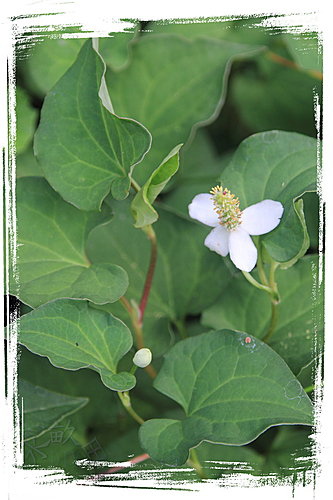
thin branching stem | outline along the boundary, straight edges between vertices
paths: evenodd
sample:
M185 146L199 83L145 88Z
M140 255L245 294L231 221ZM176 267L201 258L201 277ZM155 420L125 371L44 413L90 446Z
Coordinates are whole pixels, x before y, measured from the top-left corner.
M273 295L274 293L270 286L267 286L257 281L249 272L243 271L242 272L243 274L249 283L257 288L266 292L270 295Z
M144 420L136 413L132 407L130 398L129 394L126 390L125 392L118 392L119 399L126 410L132 417L135 421L141 425L144 423Z

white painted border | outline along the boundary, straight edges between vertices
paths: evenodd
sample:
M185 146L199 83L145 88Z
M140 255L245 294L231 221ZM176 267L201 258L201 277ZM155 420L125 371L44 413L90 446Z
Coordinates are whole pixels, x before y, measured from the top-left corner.
M331 178L333 131L331 110L333 85L331 55L329 48L333 46L333 31L330 25L330 15L327 1L289 0L282 0L268 4L267 0L220 2L213 0L206 0L200 4L195 2L172 0L163 3L144 0L115 2L101 0L81 1L45 1L12 0L1 7L1 94L0 106L2 117L7 115L7 100L6 95L7 81L6 58L13 65L13 49L12 30L15 24L7 19L10 15L60 13L53 16L43 15L36 17L36 24L46 26L51 23L63 25L83 24L84 28L93 31L92 36L101 36L111 31L116 31L117 20L122 18L159 19L270 14L276 16L274 22L287 26L298 24L302 30L308 27L323 30L324 57L324 129L322 197L326 205L326 218L330 218L333 200ZM96 495L100 498L109 498L111 494L132 498L155 498L157 491L142 489L106 488L87 486L85 481L61 484L57 485L43 471L14 469L12 465L13 456L10 452L19 430L11 425L12 403L1 399L1 414L7 416L6 425L1 426L3 454L3 466L0 470L4 477L0 484L3 490L9 489L11 500L16 498L53 499L60 495L65 499L79 496L83 499ZM332 330L331 286L327 286L325 295L326 301L326 332L324 401L320 417L319 442L322 470L317 480L315 494L312 487L296 487L293 498L305 500L314 498L327 499L327 488L331 481L333 455L332 440L332 407L331 403L333 391L332 363L333 341L332 335L328 335ZM228 500L253 498L257 500L266 499L269 494L270 500L292 498L290 486L265 486L245 488L233 486L221 492L217 482L195 486L198 491L192 493L186 492L159 490L158 495L165 498L184 498L190 494L204 498L208 495L218 493L222 496L227 495ZM333 227L326 223L326 256L328 251L331 256ZM333 263L326 257L325 269L326 283L332 283L333 273ZM1 146L7 148L7 126L1 119ZM10 92L9 111L13 119L13 100L14 92L11 87ZM22 452L16 445L15 458L19 464L22 459ZM26 20L21 18L15 22L19 31L23 29ZM3 353L1 349L1 389L3 385L4 374L3 367ZM11 351L10 369L14 374L13 359L15 353ZM10 398L15 399L14 385L10 384ZM36 485L35 480L44 477L45 485ZM148 483L138 480L137 487ZM9 179L7 183L7 190L11 188ZM7 218L10 209L7 205L6 210ZM10 82L13 87L14 74ZM65 476L59 471L59 478ZM110 22L116 23L111 27Z

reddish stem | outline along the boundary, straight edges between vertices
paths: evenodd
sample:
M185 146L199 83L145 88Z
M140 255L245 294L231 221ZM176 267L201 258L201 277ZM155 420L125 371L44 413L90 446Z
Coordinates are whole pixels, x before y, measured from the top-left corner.
M106 470L103 474L107 474L119 471L132 466L138 463L140 463L150 458L151 457L147 454L146 453L139 455L128 461L128 463L131 465L120 465Z
M151 243L151 253L149 267L147 272L146 279L144 287L139 306L139 310L140 314L139 321L141 327L145 310L148 300L153 278L156 265L157 257L157 242L155 233L151 226L147 226L147 228L145 231Z
M302 70L302 68L296 63L295 62L288 59L273 52L269 51L267 53L268 58L269 58L277 63L290 68L298 70ZM319 71L315 70L303 70L307 72L312 75L315 79L323 80L323 73Z
M157 241L155 233L151 225L142 228L151 242L151 252L150 261L142 294L138 310L133 308L129 301L123 296L120 300L122 304L129 314L131 319L135 334L137 348L140 349L144 347L144 341L142 328L143 324L143 317L148 300L151 287L157 259ZM157 373L152 364L151 364L144 368L147 374L152 378L156 378Z

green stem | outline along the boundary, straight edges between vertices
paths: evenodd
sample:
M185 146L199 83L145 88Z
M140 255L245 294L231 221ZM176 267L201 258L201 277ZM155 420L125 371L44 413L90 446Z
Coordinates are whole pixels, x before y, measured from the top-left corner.
M315 388L315 386L313 385L311 385L305 388L304 389L305 392L308 393L312 392Z
M269 284L271 289L275 295L275 299L272 295L271 300L271 319L268 331L267 332L263 339L264 342L268 342L275 330L277 325L278 315L278 310L277 306L279 302L279 295L277 287L277 284L275 280L275 270L279 267L279 263L275 261L272 261L270 269L269 278Z
M265 272L262 259L261 245L259 241L258 247L257 245L258 252L258 256L257 265L259 277L263 285L268 286L268 281Z
M251 274L245 271L242 271L242 272L244 276L249 282L249 283L257 288L266 292L271 295L274 300L278 300L278 296L277 298L276 293L270 286L263 285L263 284L258 282Z
M157 239L154 231L151 225L148 225L142 228L151 243L151 254L150 261L142 294L139 306L137 306L133 301L132 304L123 296L120 301L123 306L127 311L130 316L136 339L136 345L138 349L144 348L143 319L149 296L157 260ZM157 374L152 364L151 364L144 368L146 372L151 378L155 378Z
M243 271L242 272L244 276L249 282L249 283L257 288L266 292L270 295L271 301L271 318L268 330L266 334L263 339L264 342L268 342L275 330L277 325L278 313L277 305L279 304L280 300L277 284L275 280L275 270L279 267L279 263L273 260L272 259L270 269L269 276L269 281L265 273L261 256L261 249L259 246L258 251L258 259L257 263L258 273L261 280L261 283L256 280L250 273Z
M271 337L276 327L277 323L278 316L277 311L277 303L273 301L271 303L271 319L269 328L266 334L263 338L262 340L267 343Z
M119 299L121 304L124 307L131 317L132 317L132 309L133 309L130 303L125 296L123 296Z
M124 391L126 392L118 392L118 395L123 405L127 412L131 415L133 419L141 425L145 422L144 421L134 410L131 405L131 402L130 397L128 391Z
M277 285L275 279L275 272L279 266L280 265L278 262L274 261L272 261L270 269L269 280L269 284L272 289L277 292Z
M189 458L187 462L190 466L191 467L195 469L198 476L202 479L207 479L207 477L204 472L203 468L198 458L197 453L195 449L191 449L190 452Z
M129 372L130 373L134 375L137 370L138 366L137 366L133 364Z
M138 192L139 192L141 188L141 187L132 177L131 179L131 185L137 193Z
M121 303L128 313L134 330L136 347L139 349L144 348L144 339L143 335L142 324L139 318L139 312L137 307L133 307L129 301L124 296L119 299ZM144 369L149 376L154 379L157 375L156 371L152 364L151 364L144 368Z
M87 446L88 442L88 441L85 437L81 437L83 436L77 431L74 431L71 437L73 439L83 447Z
M183 320L173 320L173 322L175 325L182 339L184 339L188 337L187 332L185 327L184 322Z

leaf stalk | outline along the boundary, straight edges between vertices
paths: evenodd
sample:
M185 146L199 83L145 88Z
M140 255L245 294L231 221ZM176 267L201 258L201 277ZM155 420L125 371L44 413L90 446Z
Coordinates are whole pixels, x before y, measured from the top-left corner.
M250 273L243 271L242 272L244 276L250 284L259 289L266 292L270 295L271 303L271 318L267 333L263 338L263 341L267 343L276 329L278 318L278 309L277 307L280 301L280 298L276 281L275 280L275 273L280 264L272 259L271 258L271 262L269 274L269 278L267 279L262 260L261 245L257 245L258 251L258 258L257 265L259 277L261 282L257 281Z
M192 448L190 451L189 458L187 461L188 465L194 469L199 477L202 479L207 479L207 477L199 460L198 457L196 450Z
M144 423L144 420L136 413L132 407L130 397L128 391L124 391L126 392L118 392L119 399L126 410L132 417L135 421L141 425Z

